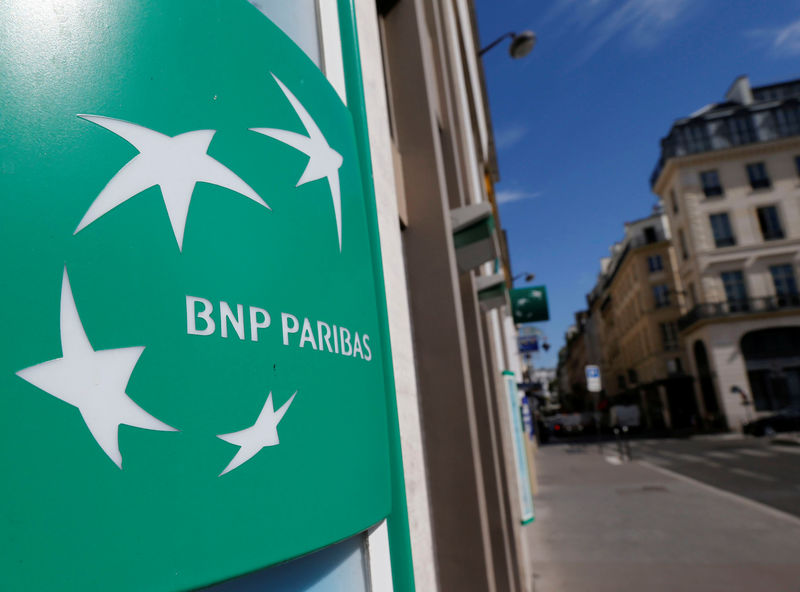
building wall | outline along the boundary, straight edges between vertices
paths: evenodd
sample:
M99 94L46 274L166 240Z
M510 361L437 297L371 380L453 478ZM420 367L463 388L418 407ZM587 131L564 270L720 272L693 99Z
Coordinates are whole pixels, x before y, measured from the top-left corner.
M378 20L374 0L357 0L355 4L360 47L365 96L383 265L402 451L415 585L417 590L438 590L424 455L414 354L411 336L411 327L404 257L398 220L397 180L394 169L394 150L390 130Z
M694 343L700 339L705 345L708 354L715 386L723 412L727 418L729 429L738 430L745 423L752 420L761 414L750 406L742 405L741 395L731 391L732 387L739 387L749 396L749 381L741 348L741 340L747 332L779 326L800 327L800 317L796 315L789 315L778 319L774 317L751 318L736 322L706 323L696 328L686 336L687 351L691 352ZM697 368L693 355L688 355L690 366L696 376Z
M529 590L531 586L521 525L506 395L500 374L512 364L508 344L516 339L506 326L508 310L485 312L476 298L475 279L494 270L491 265L465 272L457 267L450 215L452 209L489 200L483 178L492 168L491 133L475 48L474 18L467 0L402 0L378 18L363 1L365 27L371 33L370 47L361 47L362 59L371 60L374 73L369 85L379 134L372 142L373 158L386 189L381 218L382 240L389 252L383 257L388 291L390 278L397 290L407 290L390 304L395 363L405 398L401 410L401 437L406 429L411 441L402 448L411 458L406 492L411 499L409 508L417 590ZM386 98L381 94L379 64L385 78ZM390 205L392 191L398 203Z
M705 303L726 303L727 299L721 273L738 270L743 273L748 299L764 299L750 304L754 310L775 301L776 290L770 270L773 265L790 264L797 283L800 269L800 175L796 158L800 155L800 139L797 135L780 138L759 126L760 115L754 114L758 136L751 144L668 158L654 180L654 191L659 195L674 232L679 274L688 295L681 307L684 314L703 310L694 308ZM788 307L770 312L729 313L719 314L714 319L690 323L685 320L683 336L692 373L698 372L692 349L699 339L705 344L710 361L716 395L731 428L738 429L754 410L742 406L740 396L729 391L734 385L748 392L750 386L741 351L741 339L748 331L774 327L797 326L800 322L800 309ZM775 205L785 237L767 241L762 234L756 208ZM709 218L710 214L728 213L736 245L716 247ZM771 182L770 188L751 188L746 165L763 162ZM705 196L701 180L701 172L716 170L723 191L722 195ZM747 109L753 109L752 99L747 97ZM746 78L736 83L747 86Z
M777 263L792 262L797 270L800 257L800 181L794 158L800 154L800 139L791 138L766 144L759 144L671 160L664 172L664 178L658 188L676 236L683 231L689 247L688 259L679 252L679 269L685 285L693 284L697 302L723 302L725 296L720 272L742 268L746 273L748 292L751 297L773 296L774 289L768 267ZM771 205L777 206L786 239L767 241L762 237L756 212L757 208ZM722 212L728 213L736 242L735 246L716 248L708 215ZM770 189L752 189L747 179L746 164L763 161L772 181ZM724 192L723 196L705 197L700 182L700 172L717 169ZM678 204L678 212L671 206L673 190Z
M626 238L613 248L613 256L605 272L601 274L598 285L589 296L592 333L599 337L605 391L612 397L632 388L664 380L686 368L686 363L677 333L676 323L681 311L679 307L683 292L676 270L668 223L660 213L626 225ZM676 335L674 346L669 348L662 335L662 324L669 325ZM665 287L668 305L657 306L654 294L655 286ZM650 268L650 259L660 261L661 269ZM644 234L649 227L655 233L652 242Z

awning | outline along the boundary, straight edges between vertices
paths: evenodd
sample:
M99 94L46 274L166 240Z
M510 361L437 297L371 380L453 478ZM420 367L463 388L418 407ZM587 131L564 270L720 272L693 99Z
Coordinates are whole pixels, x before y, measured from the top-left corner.
M475 278L475 285L479 303L482 309L486 311L503 306L508 304L508 293L506 288L505 277L503 274L494 274L487 276L480 276Z
M499 248L496 235L496 226L490 203L484 202L450 210L454 244L456 251L457 264L462 271L468 271L476 268L487 261L491 261L497 258L499 253Z

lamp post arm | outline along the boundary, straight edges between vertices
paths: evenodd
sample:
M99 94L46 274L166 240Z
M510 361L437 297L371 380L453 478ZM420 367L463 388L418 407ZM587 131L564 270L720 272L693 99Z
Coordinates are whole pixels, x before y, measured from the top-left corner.
M493 48L506 38L513 38L516 34L513 32L509 32L502 35L483 48L478 52L478 56L481 56Z

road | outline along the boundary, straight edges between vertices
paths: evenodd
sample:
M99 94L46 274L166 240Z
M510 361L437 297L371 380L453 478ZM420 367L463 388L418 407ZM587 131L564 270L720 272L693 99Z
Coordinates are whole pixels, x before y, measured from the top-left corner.
M800 517L800 446L772 446L767 439L733 437L729 438L712 437L681 440L662 439L633 441L630 446L633 458L650 462L658 466L713 486L765 504Z
M800 592L800 518L796 517L797 503L788 498L800 496L797 486L800 455L770 448L759 440L649 440L633 443L633 462L621 462L616 456L616 446L606 444L601 454L596 444L542 446L537 457L539 492L535 499L536 520L524 529L535 592L618 592L625 589L646 592L750 592L754 590Z

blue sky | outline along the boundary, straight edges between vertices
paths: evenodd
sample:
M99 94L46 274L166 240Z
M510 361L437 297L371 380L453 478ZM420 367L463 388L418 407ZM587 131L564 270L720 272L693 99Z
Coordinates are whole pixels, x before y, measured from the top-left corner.
M548 286L551 321L539 325L553 346L549 353L537 355L536 366L553 366L566 329L574 321L574 312L585 307L585 295L595 283L601 257L606 255L611 244L622 237L624 222L646 216L657 202L649 187L649 177L659 155L659 142L674 120L721 99L736 76L746 73L754 86L800 77L800 1L765 0L475 0L482 46L508 31L530 29L538 34L538 42L532 53L522 60L509 59L506 42L483 56L501 175L497 188L502 222L508 232L513 273L532 272L537 276L532 283Z

